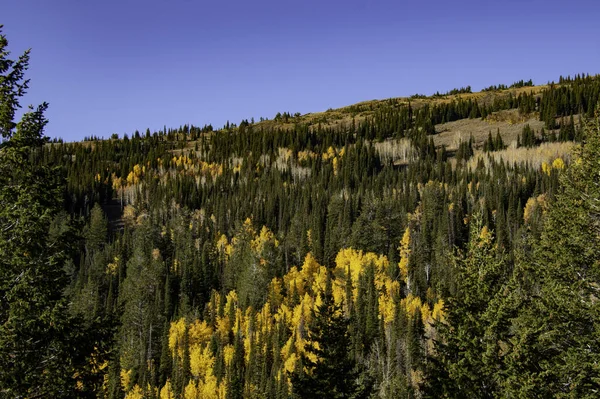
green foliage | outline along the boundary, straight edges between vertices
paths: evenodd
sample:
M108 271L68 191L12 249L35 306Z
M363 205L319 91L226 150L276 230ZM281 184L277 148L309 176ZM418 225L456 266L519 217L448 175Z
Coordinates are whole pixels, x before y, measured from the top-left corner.
M529 124L528 124L524 126L522 131L518 139L517 143L517 147L534 147L537 143L537 139L535 134Z
M459 263L463 265L459 278L459 289L455 296L448 299L446 323L439 323L435 355L430 359L426 392L429 397L553 397L573 398L595 397L599 388L598 369L600 348L598 342L599 305L596 297L600 281L600 225L599 221L600 175L600 123L598 118L586 125L586 138L575 162L561 178L562 189L550 205L540 236L531 235L524 240L517 254L516 262L509 277L498 256L488 251L481 234L478 239L471 238L467 257Z
M70 280L65 270L68 263L69 242L75 238L69 228L56 228L55 218L60 214L62 191L59 169L39 163L42 147L47 140L42 131L47 123L44 115L47 107L45 103L24 114L20 122L15 125L13 118L28 84L23 78L29 59L28 51L16 61L8 60L7 41L2 34L0 41L0 126L4 141L0 143L0 390L3 397L93 397L102 385L103 373L99 367L106 360L110 350L110 324L97 320L84 324L83 320L70 314L65 291Z
M483 148L484 152L490 152L504 150L506 147L500 134L499 127L495 138L492 138L491 130L489 133L488 137L484 143Z
M577 155L578 159L561 178L563 188L548 212L542 235L530 261L529 272L540 281L530 308L521 311L515 321L521 328L516 330L515 341L524 347L515 349L510 364L511 369L520 372L512 377L511 389L518 392L529 392L534 387L549 396L562 397L594 397L599 388L598 371L598 332L596 327L600 321L596 296L600 281L600 247L598 239L600 230L598 200L600 196L599 181L600 133L599 118L595 119L587 125L585 143Z
M473 156L474 152L473 147L473 137L471 136L468 141L461 141L459 145L458 149L456 153L456 157L457 161L465 161L469 159Z
M456 257L457 279L457 288L455 293L446 300L446 321L438 324L438 335L435 348L435 356L431 361L427 383L427 392L429 397L466 397L483 398L494 397L495 387L496 360L495 343L486 336L488 325L494 321L488 313L488 307L499 293L507 274L506 260L502 254L497 252L497 248L487 227L482 228L480 222L471 226L472 231L466 254Z
M322 303L318 306L314 314L313 322L309 329L308 337L310 344L309 352L316 356L317 360L312 362L307 355L301 357L300 368L291 377L294 394L301 398L353 398L358 393L356 365L348 352L351 343L348 329L349 321L345 318L341 306L335 304L331 289L331 281L328 275L326 282L326 288L321 294Z
M0 154L0 396L86 397L98 393L115 399L134 392L155 398L162 390L180 396L249 398L340 397L592 397L597 386L599 209L597 120L583 132L581 119L591 118L600 83L598 77L576 76L543 89L511 90L533 85L529 80L490 88L495 93L467 95L469 87L448 92L451 98L392 99L368 102L313 116L281 113L272 121L227 123L223 129L186 125L102 140L92 136L82 143L48 143L43 134L45 104L28 112L18 124L12 121L28 82L23 79L29 53L15 61L7 60L6 39L2 37L0 127L3 139ZM467 118L485 118L501 110L518 110L524 118L538 115L547 125L538 138L529 127L519 136L520 145L531 146L541 141L571 140L587 142L574 165L541 168L491 159L474 166L469 163L477 145L473 138L461 143L456 153L436 147L434 137L440 124ZM106 338L110 325L100 320L119 317L118 341L112 346ZM501 151L505 145L499 131L484 142L484 151ZM323 263L332 279L322 293L321 268ZM338 269L338 257L349 256L350 264ZM370 251L367 264L356 266L364 251ZM313 302L318 294L323 304L314 312ZM286 372L296 368L290 388ZM116 354L105 365L109 348Z

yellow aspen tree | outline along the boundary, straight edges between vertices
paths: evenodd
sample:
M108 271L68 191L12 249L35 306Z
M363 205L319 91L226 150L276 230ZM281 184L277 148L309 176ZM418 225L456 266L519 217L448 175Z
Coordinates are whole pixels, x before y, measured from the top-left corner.
M169 348L173 356L177 355L182 356L183 354L183 349L181 346L181 344L184 340L186 325L184 318L180 318L178 321L171 322L169 332Z
M144 393L142 389L136 384L131 391L130 391L125 395L125 399L144 399Z
M185 388L184 391L184 396L183 394L184 399L199 399L198 391L196 385L191 379L188 384Z
M406 310L407 314L412 317L421 312L422 302L420 298L411 294L408 294L407 298L402 299L401 304Z
M293 326L292 317L293 312L292 311L286 304L282 304L277 310L277 312L274 317L276 322L282 322L288 326L290 328L294 327Z
M545 162L542 162L541 169L542 167L542 172L548 174L546 175L550 175L552 167L552 166Z
M285 372L289 373L293 373L295 370L298 357L295 353L293 353L286 358L288 359L284 359L284 367Z
M383 318L384 322L387 324L391 323L394 319L395 315L395 306L394 302L390 296L386 294L383 294L378 297L379 313L380 317Z
M223 350L225 363L228 367L231 366L232 363L235 350L233 345L229 344L225 346Z
M201 379L205 378L207 374L211 371L214 365L215 360L213 356L209 346L203 347L199 345L194 345L190 351L190 370L192 375L196 378Z
M204 399L219 399L225 397L224 384L220 387L217 381L217 378L213 375L212 370L209 370L204 380L205 381L199 381L197 389L198 397Z
M524 209L523 214L524 222L528 224L537 207L537 202L536 198L532 197L530 197L527 201L525 206Z
M358 281L363 269L362 255L362 251L358 251L352 248L346 248L340 250L336 256L335 262L336 264L336 269L338 273L346 273L349 267L351 275L351 279L355 282Z
M257 256L261 256L267 245L271 245L276 248L279 246L279 242L276 238L272 231L267 227L263 226L260 232L255 237L251 242L251 247Z
M213 331L210 325L205 321L203 320L196 320L188 326L188 330L189 340L190 345L199 344L204 344L210 341Z
M167 379L166 383L160 391L160 399L175 399L175 395L172 389L171 383L169 379Z
M565 165L565 164L562 158L558 157L553 161L552 166L553 169L561 170L564 169Z
M327 274L327 269L323 266L319 266L315 271L313 275L312 287L312 292L314 293L318 293L325 289Z
M408 271L409 259L411 252L410 245L411 247L411 238L410 229L408 226L405 231L401 240L399 249L400 253L399 270L400 268L400 277L403 281L407 282L408 278Z
M438 321L444 321L444 303L442 299L439 299L434 305L432 312L432 316L433 320Z
M314 280L316 274L319 272L320 266L312 254L310 252L306 255L301 271L301 273L307 286L311 287Z
M332 163L334 176L338 176L339 162L337 157L334 157Z
M131 384L132 370L126 370L122 369L120 373L120 380L123 391L128 392L131 388Z

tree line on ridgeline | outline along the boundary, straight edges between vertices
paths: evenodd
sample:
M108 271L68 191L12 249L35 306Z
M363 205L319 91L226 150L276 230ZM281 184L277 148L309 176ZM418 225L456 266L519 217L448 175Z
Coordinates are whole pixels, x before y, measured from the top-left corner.
M5 397L188 398L416 398L595 397L600 384L598 377L600 230L600 127L597 113L600 79L590 75L565 78L538 91L523 81L510 88L494 87L492 99L474 96L469 87L427 99L391 100L348 107L343 122L307 121L291 113L274 122L228 124L222 128L185 126L106 140L92 139L77 143L50 142L44 134L46 103L27 112L17 124L14 117L27 86L28 53L10 60L5 36L0 42L1 103L0 115L0 393ZM576 141L575 153L541 162L508 162L493 153L508 151L500 133L486 139L479 159L472 138L454 150L434 144L437 124L468 118L484 118L504 109L540 117L545 132L524 128L517 144L528 148L544 142ZM384 156L386 144L401 142L403 155Z

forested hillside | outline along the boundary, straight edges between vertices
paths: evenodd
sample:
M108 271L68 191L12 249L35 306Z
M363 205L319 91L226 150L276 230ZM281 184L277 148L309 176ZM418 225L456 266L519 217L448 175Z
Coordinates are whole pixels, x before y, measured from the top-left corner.
M0 244L0 392L9 397L194 398L248 398L595 397L600 388L599 307L600 124L596 111L600 96L600 76L577 76L539 87L527 80L472 93L470 86L441 94L367 102L317 114L278 113L272 120L244 121L221 128L188 126L72 143L50 142L43 134L45 104L25 115L19 124L13 122L19 100L27 87L23 77L29 58L9 61L4 37L1 43Z

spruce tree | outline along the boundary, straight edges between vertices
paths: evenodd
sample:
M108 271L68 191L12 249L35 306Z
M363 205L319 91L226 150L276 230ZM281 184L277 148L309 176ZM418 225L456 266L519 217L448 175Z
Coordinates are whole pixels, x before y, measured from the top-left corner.
M2 137L0 144L0 396L15 398L59 397L64 398L93 397L100 388L103 376L96 366L107 358L109 326L96 320L86 326L82 319L72 316L68 308L69 300L64 293L70 281L64 267L69 262L68 243L76 239L69 229L52 230L62 204L62 183L59 169L42 163L40 159L43 145L49 140L44 135L46 103L26 112L19 123L14 123L13 119L28 85L24 77L29 61L29 50L16 61L8 59L7 38L0 34L0 130Z
M357 375L355 361L349 357L351 342L348 330L349 322L344 315L341 305L335 303L332 292L331 280L328 275L325 290L321 292L322 303L317 308L314 313L314 318L309 329L307 351L317 356L317 361L313 362L305 355L301 356L301 363L307 370L300 370L291 375L293 391L299 398L325 398L338 399L354 397L358 389L357 384Z
M490 347L496 344L486 340L486 330L489 324L488 309L489 304L498 295L505 279L506 267L504 257L498 252L490 231L485 226L481 228L481 222L477 219L471 227L471 235L466 253L455 258L455 264L457 271L457 290L452 296L446 299L446 319L436 324L438 335L435 341L435 353L428 360L425 391L426 397L437 398L494 398L497 390L494 377L496 358L486 356Z
M513 344L505 359L505 368L508 374L505 388L508 396L529 396L533 393L545 397L586 398L596 397L600 388L600 331L600 306L597 299L600 282L600 177L600 121L597 117L587 125L585 142L577 154L577 158L561 178L562 188L548 210L539 242L534 245L532 256L520 267L528 272L517 281L534 281L526 291L521 285L513 285L520 292L528 292L528 306L520 305L518 315L513 321L514 337L510 340Z

